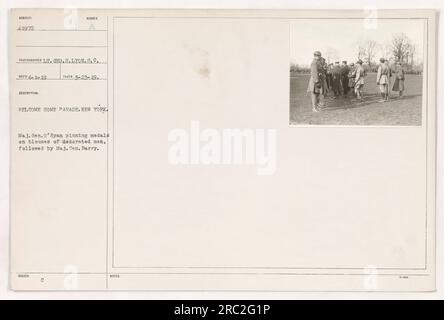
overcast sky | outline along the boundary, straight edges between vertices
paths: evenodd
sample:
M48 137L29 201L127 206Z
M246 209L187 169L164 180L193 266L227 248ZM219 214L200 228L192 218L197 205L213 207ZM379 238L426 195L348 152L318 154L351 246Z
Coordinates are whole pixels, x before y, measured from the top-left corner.
M416 46L415 62L423 62L424 21L412 19L392 19L388 20L378 19L376 28L370 29L364 24L364 20L358 19L354 20L348 19L341 20L329 19L316 20L304 19L292 22L291 28L291 62L303 65L309 65L312 60L314 51L319 50L326 59L330 51L330 56L336 56L340 61L344 60L356 62L357 58L357 48L359 41L370 40L374 40L387 47L389 45L394 34L403 32ZM374 58L378 61L381 56L387 57L381 49Z

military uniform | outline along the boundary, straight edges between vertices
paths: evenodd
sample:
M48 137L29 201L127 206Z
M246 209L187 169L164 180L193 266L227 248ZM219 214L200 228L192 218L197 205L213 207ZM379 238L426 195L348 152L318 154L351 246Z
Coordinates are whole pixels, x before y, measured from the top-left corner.
M332 88L335 96L339 95L341 90L341 68L338 63L333 66L332 73Z
M364 78L366 74L361 62L356 65L356 73L354 86L356 94L358 99L362 100L362 91L364 84L365 83Z
M350 69L348 75L348 85L349 89L353 91L354 93L354 88L356 73L356 69L353 64L352 66L351 64Z
M310 69L310 77L308 85L307 92L311 92L312 109L315 113L319 111L319 107L323 105L323 99L325 91L324 82L326 81L324 75L323 77L324 71L320 59L321 55L320 52L315 52L314 55L315 56L311 64Z
M316 59L314 59L311 64L310 67L310 77L308 85L307 92L315 93L319 93L323 90L320 79L321 77L321 69L320 62Z
M382 62L378 68L377 76L376 80L378 85L382 96L384 100L388 100L391 72L390 68L386 63Z
M402 96L403 92L405 88L404 83L405 78L405 74L404 70L401 65L397 65L396 69L395 70L395 81L392 90L395 91L399 91L399 96Z
M348 93L349 85L348 75L350 70L349 66L345 63L342 65L341 72L341 81L343 93L345 95Z

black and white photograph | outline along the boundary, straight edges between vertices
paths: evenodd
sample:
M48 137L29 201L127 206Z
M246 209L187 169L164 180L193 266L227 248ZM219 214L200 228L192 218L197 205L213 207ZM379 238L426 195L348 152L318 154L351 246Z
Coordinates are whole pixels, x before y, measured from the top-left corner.
M336 2L278 5L261 3L232 7L190 5L178 8L174 5L135 5L123 0L113 7L90 0L87 6L70 6L71 0L22 1L22 6L0 1L4 24L0 44L0 69L6 71L0 86L0 180L0 299L177 299L169 304L156 303L163 316L153 317L153 308L146 308L150 319L220 318L247 315L252 317L285 319L287 314L298 315L298 307L287 310L270 302L279 299L411 299L444 298L444 278L436 271L444 267L442 208L442 144L437 137L443 125L441 89L443 72L438 72L444 45L438 41L444 25L437 22L444 7L425 0L416 6L404 0L404 6Z
M400 126L420 126L422 122L422 113L424 81L423 41L424 43L425 22L421 19L303 19L292 23L290 33L290 125Z

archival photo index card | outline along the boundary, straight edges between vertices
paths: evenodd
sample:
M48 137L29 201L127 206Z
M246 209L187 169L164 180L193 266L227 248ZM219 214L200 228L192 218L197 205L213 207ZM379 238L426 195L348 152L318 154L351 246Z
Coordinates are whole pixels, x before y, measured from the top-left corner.
M10 284L13 290L192 290L215 291L433 291L435 287L435 186L436 12L429 10L339 11L261 10L176 10L12 9L10 13L11 207L11 251Z

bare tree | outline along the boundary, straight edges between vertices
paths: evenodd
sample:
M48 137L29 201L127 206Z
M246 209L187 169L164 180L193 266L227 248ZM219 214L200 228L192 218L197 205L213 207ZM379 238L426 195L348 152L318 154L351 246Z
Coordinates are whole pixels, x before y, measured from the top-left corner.
M363 45L364 47L364 51L365 55L364 56L364 60L369 66L371 68L373 61L379 46L377 42L373 40L366 40Z
M360 43L358 43L357 48L358 54L357 52L358 59L362 59L361 60L365 59L366 51L365 53L365 48L362 42Z
M361 41L357 44L358 58L362 60L369 65L370 69L377 53L380 47L380 46L376 41L372 40L363 40L365 41Z
M402 63L407 62L411 51L410 52L412 45L410 39L403 33L399 33L394 35L391 43L391 47L393 55L396 59Z
M392 48L391 47L391 43L383 43L383 44L379 46L379 52L381 56L382 57L389 60L391 59Z
M409 53L410 63L413 68L414 65L414 58L416 50L416 46L415 44L411 44L409 49Z

